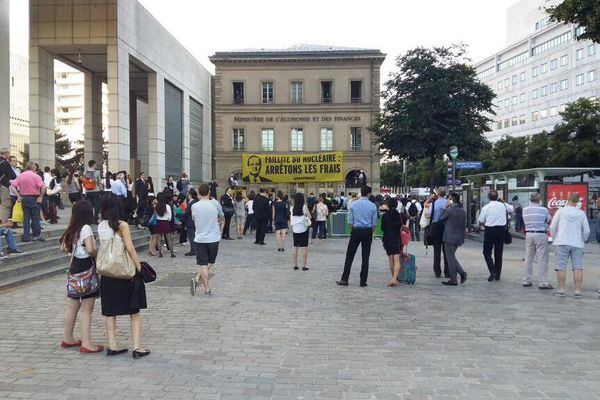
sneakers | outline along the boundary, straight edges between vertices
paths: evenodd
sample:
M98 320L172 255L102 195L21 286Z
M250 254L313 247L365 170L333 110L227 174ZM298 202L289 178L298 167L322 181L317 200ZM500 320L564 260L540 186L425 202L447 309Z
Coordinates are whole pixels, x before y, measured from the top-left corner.
M552 285L550 284L543 286L538 286L538 289L543 290L547 290L554 289Z
M190 292L192 296L195 296L196 291L198 283L195 279L196 278L192 278L191 281L190 288Z

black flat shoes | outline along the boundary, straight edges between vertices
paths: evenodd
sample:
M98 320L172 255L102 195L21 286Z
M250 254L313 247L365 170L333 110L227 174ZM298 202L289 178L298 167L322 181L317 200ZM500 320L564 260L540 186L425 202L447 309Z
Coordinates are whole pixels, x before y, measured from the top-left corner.
M109 348L107 348L106 353L107 356L113 356L126 353L128 350L129 349L125 348L118 350L113 350Z
M132 352L132 356L134 359L138 359L146 356L150 354L152 352L149 350L145 350L141 351L136 349Z

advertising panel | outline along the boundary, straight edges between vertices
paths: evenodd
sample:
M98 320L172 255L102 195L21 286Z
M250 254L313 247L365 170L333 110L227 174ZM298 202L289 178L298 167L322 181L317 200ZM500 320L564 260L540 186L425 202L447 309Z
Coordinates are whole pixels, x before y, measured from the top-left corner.
M579 208L586 212L587 208L588 194L588 183L582 183L578 184L548 184L546 192L546 206L551 216L553 216L557 210L567 205L569 194L574 192L579 194L580 201L578 205Z
M246 153L242 154L242 181L246 183L292 183L315 182L344 182L344 167L343 152L322 152L324 153L280 154L258 154Z

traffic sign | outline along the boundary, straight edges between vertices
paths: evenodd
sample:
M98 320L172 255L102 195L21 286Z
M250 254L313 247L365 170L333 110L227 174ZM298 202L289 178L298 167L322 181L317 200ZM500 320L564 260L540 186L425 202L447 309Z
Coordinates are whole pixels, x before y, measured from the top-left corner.
M454 161L458 156L458 148L456 146L452 146L450 149L450 155Z
M456 168L461 169L474 169L478 170L479 169L483 169L483 165L482 161L464 161L462 162L457 162L456 164Z

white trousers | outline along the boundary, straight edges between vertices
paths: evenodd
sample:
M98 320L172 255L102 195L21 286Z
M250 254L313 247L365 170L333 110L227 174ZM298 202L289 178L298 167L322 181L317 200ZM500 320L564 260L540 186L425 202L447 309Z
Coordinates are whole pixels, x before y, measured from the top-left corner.
M546 233L526 233L525 275L523 279L523 283L532 283L533 267L534 259L537 257L539 264L539 275L538 286L543 287L548 285L547 275L548 267L548 238Z

